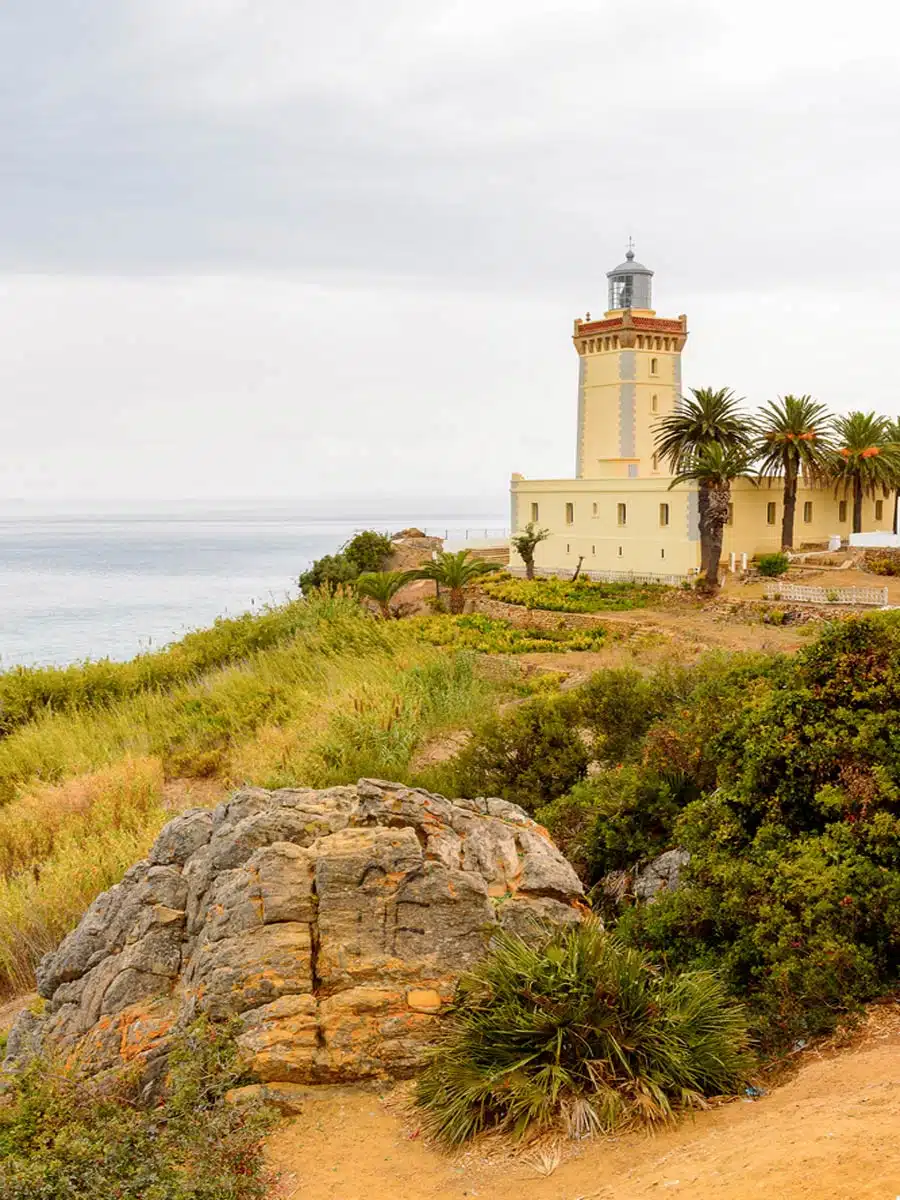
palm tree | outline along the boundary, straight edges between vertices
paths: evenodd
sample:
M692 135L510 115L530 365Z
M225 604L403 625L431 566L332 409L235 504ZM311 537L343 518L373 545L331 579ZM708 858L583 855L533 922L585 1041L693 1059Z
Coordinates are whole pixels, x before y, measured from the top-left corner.
M900 418L895 418L888 421L887 426L888 437L900 452ZM892 532L896 533L898 530L898 520L900 520L900 478L895 482L894 495L894 507Z
M472 558L468 550L461 550L457 552L439 552L431 563L426 564L412 573L413 577L434 580L438 587L443 586L450 591L450 612L454 614L462 613L465 605L465 589L481 576L499 570L498 564Z
M391 602L397 594L414 576L414 572L404 571L365 572L355 580L354 585L359 596L373 600L377 603L384 619L389 619L395 615L391 607Z
M807 394L797 397L790 394L762 406L753 425L753 436L759 448L758 470L760 479L767 476L770 486L776 476L783 478L783 503L782 548L792 549L798 482L801 478L807 483L821 481L825 476L830 453L831 419L825 406L815 401Z
M701 556L707 589L714 590L719 586L718 573L722 550L723 532L729 513L731 483L738 478L750 477L753 459L751 453L743 446L724 446L720 443L713 442L701 447L690 459L682 462L681 469L669 485L670 489L680 483L693 481L698 484L701 497L706 496L706 501L700 511Z
M892 439L892 432L889 421L873 412L865 413L856 411L838 418L835 423L835 448L830 456L828 475L835 486L835 494L853 495L852 532L862 532L862 504L864 495L874 496L879 490L886 497L900 485L900 447Z
M683 473L696 465L698 455L713 446L743 456L749 455L750 440L747 418L740 408L741 402L730 389L691 389L691 398L683 398L678 409L661 419L656 425L655 450L679 479L694 479L692 475ZM714 561L709 560L713 549L708 537L710 519L707 511L715 484L704 476L697 476L701 540L701 568L709 579L717 579L722 532Z
M524 562L526 570L526 578L530 580L534 578L534 572L535 568L534 559L535 550L538 544L550 536L549 528L537 528L534 521L529 521L524 527L522 531L511 538L512 545Z

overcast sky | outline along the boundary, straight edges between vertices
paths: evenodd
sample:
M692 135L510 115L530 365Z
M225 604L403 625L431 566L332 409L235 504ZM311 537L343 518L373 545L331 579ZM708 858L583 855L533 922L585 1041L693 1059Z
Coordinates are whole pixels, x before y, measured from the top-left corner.
M900 297L900 19L889 0L724 2L720 0L341 0L23 0L0 7L0 496L48 499L470 494L502 498L512 471L551 478L573 471L577 359L570 343L572 318L605 308L605 272L621 260L628 235L655 274L655 306L662 315L689 314L685 385L729 386L756 403L788 391L811 392L837 410L861 407L900 413L896 371Z

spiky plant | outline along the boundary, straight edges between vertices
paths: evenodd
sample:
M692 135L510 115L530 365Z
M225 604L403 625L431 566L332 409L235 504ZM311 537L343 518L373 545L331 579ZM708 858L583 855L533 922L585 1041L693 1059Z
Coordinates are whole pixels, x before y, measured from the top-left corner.
M525 564L526 578L530 580L534 578L534 556L537 545L551 535L549 529L537 527L534 521L529 521L520 532L512 536L511 543Z
M740 446L729 447L716 443L710 443L682 462L681 468L670 484L670 488L684 482L697 482L702 502L699 507L701 550L701 568L705 574L705 586L713 591L719 586L718 575L722 549L724 527L728 519L731 485L736 478L751 478L752 460L747 450Z
M745 1083L752 1064L743 1009L728 998L716 976L704 971L675 974L657 970L637 951L621 944L594 919L554 932L535 945L505 933L498 936L489 956L460 982L456 1002L418 1084L417 1095L428 1131L446 1143L458 1144L492 1126L523 1133L562 1123L576 1137L595 1131L607 1132L628 1123L666 1123L681 1108L702 1105L706 1096L735 1092Z
M758 469L760 478L767 477L770 484L779 477L783 483L782 548L793 548L793 538L798 482L801 478L807 483L819 482L826 477L831 447L831 418L826 407L806 395L796 397L790 394L769 402L760 409L753 424L753 435L758 451Z
M459 614L463 612L465 604L465 590L479 578L486 574L498 571L500 565L473 558L468 550L461 550L456 552L439 552L433 561L424 565L411 574L416 578L434 580L438 587L442 586L448 589L450 598L449 606L451 614Z
M361 575L355 580L355 589L359 596L373 600L378 606L382 616L386 620L395 615L391 603L399 592L413 577L413 572L404 571L387 571L383 572L368 572Z
M874 497L879 491L886 497L900 485L900 445L893 441L891 427L887 419L873 412L865 413L857 411L840 417L835 421L835 447L829 458L828 474L835 488L835 494L853 495L852 531L856 533L862 532L862 505L865 494Z

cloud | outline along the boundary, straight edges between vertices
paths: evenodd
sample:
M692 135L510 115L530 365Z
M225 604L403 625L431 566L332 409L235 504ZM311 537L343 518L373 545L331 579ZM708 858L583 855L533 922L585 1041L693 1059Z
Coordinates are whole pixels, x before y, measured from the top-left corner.
M379 0L346 0L337 8L308 0L32 0L0 9L0 329L0 390L0 493L18 494L244 495L441 488L501 492L510 470L554 476L571 470L575 363L568 340L574 312L604 307L606 270L619 259L628 233L653 268L659 310L690 315L686 383L728 383L757 400L787 390L814 391L836 407L885 404L883 367L896 323L900 241L894 210L900 171L893 149L900 110L896 15L877 0L859 0L850 19L845 8L763 0L749 7L702 0L648 0L636 7L595 0Z

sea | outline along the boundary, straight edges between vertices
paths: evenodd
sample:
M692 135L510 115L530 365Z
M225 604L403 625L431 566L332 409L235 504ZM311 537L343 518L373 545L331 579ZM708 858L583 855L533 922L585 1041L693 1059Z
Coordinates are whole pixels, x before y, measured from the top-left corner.
M407 499L385 502L280 501L255 504L228 502L171 506L36 509L0 507L0 671L19 665L63 664L104 658L123 660L161 647L190 630L207 626L218 616L234 616L298 596L297 576L316 558L336 551L356 532L369 528L390 534L412 526L445 539L452 548L505 536L507 519L502 496L495 499L462 498L443 501Z

